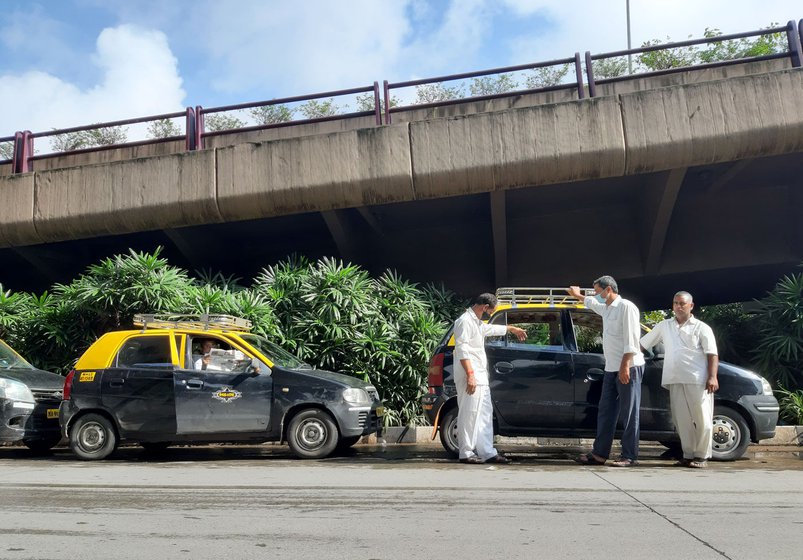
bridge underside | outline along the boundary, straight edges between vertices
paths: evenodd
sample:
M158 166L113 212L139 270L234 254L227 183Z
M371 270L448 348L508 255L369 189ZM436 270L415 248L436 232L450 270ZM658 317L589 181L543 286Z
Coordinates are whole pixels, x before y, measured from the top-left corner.
M263 268L295 253L310 257L335 256L361 265L376 274L390 267L412 280L438 282L466 296L500 286L560 286L572 283L587 285L597 276L610 273L620 280L622 291L646 309L667 307L673 293L683 288L692 292L698 302L713 304L761 297L784 274L796 271L803 258L803 152L784 155L629 176L400 203L86 239L0 250L3 267L2 281L5 289L43 291L56 282L69 282L93 262L131 248L150 251L160 244L172 264L192 270L207 270L240 276L246 283Z

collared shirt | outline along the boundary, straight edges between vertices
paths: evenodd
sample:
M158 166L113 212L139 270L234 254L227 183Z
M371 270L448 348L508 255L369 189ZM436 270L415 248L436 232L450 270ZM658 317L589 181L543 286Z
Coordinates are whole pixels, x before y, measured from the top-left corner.
M465 370L459 360L469 359L473 368L476 385L489 385L489 379L487 368L487 358L484 344L486 336L504 336L507 331L506 325L493 325L482 322L470 308L457 319L454 326L455 349L454 356L454 372L455 378L459 375L466 376Z
M623 355L629 353L634 354L631 365L640 366L645 364L644 358L639 345L639 339L641 332L638 308L631 302L619 296L609 305L599 302L593 297L585 297L584 305L603 317L603 351L605 359L605 371L612 372L619 372Z
M649 348L662 341L664 345L664 361L662 377L662 385L680 384L705 384L708 378L708 371L707 354L717 355L717 345L712 329L705 323L692 316L681 326L675 318L667 319L661 322L641 339L641 345L645 348Z

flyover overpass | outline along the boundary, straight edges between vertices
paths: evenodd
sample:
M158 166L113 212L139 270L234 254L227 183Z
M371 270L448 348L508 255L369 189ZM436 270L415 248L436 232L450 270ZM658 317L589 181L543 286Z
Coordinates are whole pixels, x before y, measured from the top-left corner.
M67 282L93 262L131 247L145 251L161 244L173 264L191 269L213 269L247 278L291 253L338 256L377 272L392 267L411 280L440 282L466 295L504 285L545 285L586 284L602 273L616 276L627 294L646 308L665 307L676 289L688 289L704 304L760 297L784 273L794 271L803 257L803 72L791 57L596 84L595 98L580 98L564 88L407 111L394 116L393 123L377 126L368 116L209 137L202 150L184 151L180 141L50 157L36 162L32 172L12 174L0 167L0 281L6 289L43 291L54 281Z

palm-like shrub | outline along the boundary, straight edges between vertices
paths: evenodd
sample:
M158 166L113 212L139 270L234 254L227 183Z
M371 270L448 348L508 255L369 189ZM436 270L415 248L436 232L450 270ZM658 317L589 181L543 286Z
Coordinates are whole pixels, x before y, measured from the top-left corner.
M803 387L803 273L783 277L769 294L760 301L759 329L758 344L755 350L759 368L776 386L782 386L793 390Z

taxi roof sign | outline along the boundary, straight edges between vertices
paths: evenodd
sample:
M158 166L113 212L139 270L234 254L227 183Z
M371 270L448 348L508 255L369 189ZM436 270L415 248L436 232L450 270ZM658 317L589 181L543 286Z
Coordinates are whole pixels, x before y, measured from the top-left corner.
M252 324L249 320L231 315L217 314L186 315L180 314L135 314L133 320L134 324L143 328L166 329L190 329L207 330L250 331Z
M524 304L567 305L573 305L578 303L574 298L568 295L565 287L504 287L496 289L496 296L499 303L509 304L513 306ZM593 295L595 290L587 288L580 288L587 295Z

